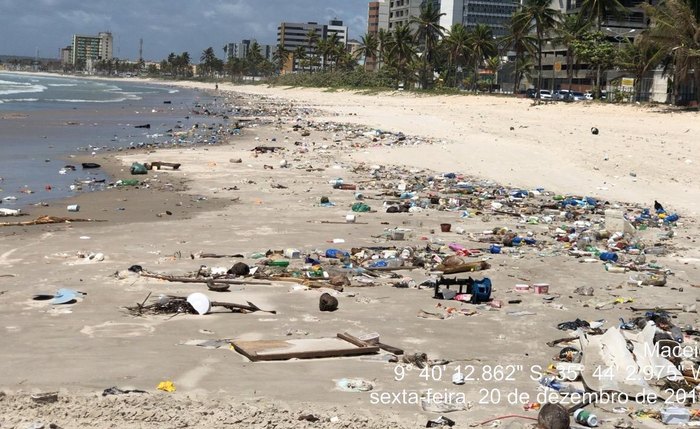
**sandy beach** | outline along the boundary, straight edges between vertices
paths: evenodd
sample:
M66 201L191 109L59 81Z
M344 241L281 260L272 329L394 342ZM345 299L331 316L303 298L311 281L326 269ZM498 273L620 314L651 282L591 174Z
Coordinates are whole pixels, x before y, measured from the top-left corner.
M149 171L147 186L110 189L32 209L22 221L45 215L98 219L105 221L0 228L0 342L3 363L0 375L0 428L25 428L36 422L63 428L250 427L295 427L394 428L425 427L427 421L445 415L464 427L514 413L536 419L537 411L522 408L538 399L538 379L561 349L545 343L571 334L557 329L557 324L581 318L613 327L640 314L635 308L673 308L675 326L698 328L700 246L697 242L700 199L698 159L699 112L674 111L665 107L603 105L583 103L533 105L530 100L490 96L419 96L407 93L362 94L349 92L220 84L217 94L235 106L254 110L241 133L226 144L101 154L91 159L104 165L111 177L127 177L132 162L181 162L180 168ZM427 269L400 270L398 279L373 277L370 285L354 279L340 291L326 283L245 278L226 292L209 292L205 284L172 282L145 277L127 269L137 264L149 272L185 276L206 267L228 269L238 261L267 270L253 254L295 248L303 255L324 254L327 248L358 249L386 246L417 253L431 247L446 249L451 242L483 251L468 261L486 261L491 268L468 275L491 278L494 297L502 306L433 299L433 288L416 286L428 278ZM668 212L681 215L677 223L637 229L627 237L665 251L645 258L669 274L665 287L630 284L631 271L609 272L600 260L585 262L569 253L571 243L556 240L556 228L605 218L601 208L573 218L552 214L546 223L543 203L556 195L591 197L606 202L604 207L634 216L658 200ZM416 366L392 361L391 353L254 363L231 348L230 342L327 338L346 331L356 335L378 333L383 343L403 349L408 356L424 352L434 364L427 373ZM213 300L254 305L269 312L234 313L218 308L206 315L135 315L124 309L166 295L186 296L201 291ZM397 200L407 184L423 184L418 197L449 200L437 177L445 173L461 174L475 189L467 208L449 208L449 202L401 213L386 213L385 202ZM613 405L593 408L606 427L653 427L661 424L633 416L650 405L632 403L622 415L612 412ZM490 254L484 232L504 227L537 243ZM465 399L460 411L429 409L411 399L428 391ZM52 294L61 287L87 293L74 304L58 305L31 299L36 294ZM514 188L531 191L513 214L492 203L505 200ZM336 312L319 312L319 298L325 291L340 302ZM550 285L547 296L513 290L519 283ZM349 392L341 388L343 379L361 379L372 388ZM459 386L451 382L455 370L468 370L480 375ZM111 386L148 392L102 397L102 392ZM358 191L372 211L353 213ZM339 178L358 187L354 190L335 189L329 182ZM513 429L535 423L525 418L502 421ZM387 238L393 228L406 229L405 241ZM327 272L342 269L341 262L322 258ZM172 381L177 391L169 393L155 389L162 381ZM214 92L213 84L170 83ZM57 399L44 402L31 395L58 391ZM214 349L196 345L210 340L223 340ZM80 204L80 213L66 213L66 204ZM290 268L301 269L304 259L290 259ZM686 335L686 343L698 347L698 336ZM201 258L202 253L242 257ZM496 365L510 376L493 377ZM452 231L441 232L440 224L451 223ZM261 146L279 148L268 152L254 151ZM592 287L592 296L575 291ZM320 204L325 196L335 205Z

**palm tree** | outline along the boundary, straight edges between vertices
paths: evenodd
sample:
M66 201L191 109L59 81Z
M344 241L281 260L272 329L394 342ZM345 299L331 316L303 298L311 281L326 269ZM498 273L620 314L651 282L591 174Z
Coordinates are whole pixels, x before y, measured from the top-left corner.
M690 73L693 73L696 101L700 109L700 22L689 5L683 0L665 0L656 7L642 5L651 19L651 25L648 31L649 38L660 45L664 53L670 56L672 60L674 76L673 82L674 86L673 91L676 98L673 102L678 103L678 94L681 81L689 78Z
M626 8L621 4L619 0L583 0L581 4L580 15L591 23L595 22L597 31L601 31L603 21L605 21L607 17L611 16L619 18L625 14Z
M493 84L494 80L497 80L498 76L498 72L502 64L501 56L495 55L488 58L485 63L488 70L490 70L493 74L491 81L490 88L489 92L492 92L493 88Z
M177 68L176 70L177 64L177 58L176 53L172 52L168 55L167 59L168 69L171 74L176 75L177 75Z
M414 39L413 34L408 24L403 23L395 26L390 39L387 43L387 52L389 61L391 65L396 71L395 75L397 82L406 82L410 81L411 65L416 55L416 51L414 45Z
M247 56L246 61L248 68L249 73L254 77L258 75L258 71L261 65L265 59L261 52L261 48L257 41L254 41L250 46Z
M200 61L203 65L203 70L204 74L211 75L213 67L212 67L215 62L217 58L212 47L209 47L203 51L200 57Z
M307 32L306 36L307 40L309 68L309 73L311 73L313 65L316 63L316 58L318 54L318 48L319 36L314 27Z
M567 46L567 68L568 88L571 92L574 72L574 64L578 62L575 57L575 53L572 47L572 43L580 38L589 28L591 22L582 19L582 15L578 14L564 14L554 30L556 36L553 41L556 45Z
M533 24L535 28L537 42L538 64L537 90L536 97L539 100L542 83L542 45L545 37L555 26L561 13L550 7L550 0L525 0L521 14L518 14L517 19Z
M301 45L298 45L294 52L294 59L296 63L298 69L300 69L303 73L304 65L304 64L307 60L307 51L305 47Z
M357 58L362 57L364 58L364 70L367 70L368 59L376 59L378 52L379 44L378 39L376 35L372 33L367 33L361 37L360 45L356 53Z
M378 56L377 69L380 70L385 58L387 57L389 47L391 42L392 34L384 29L380 29L377 34L378 50Z
M602 28L602 24L608 16L621 17L626 11L625 7L617 0L583 0L581 4L580 14L591 23L595 22L597 32L600 32ZM596 71L596 85L595 89L596 93L596 97L600 97L601 71L601 67L599 65Z
M191 60L190 56L188 52L183 52L180 56L180 63L183 70L184 76L188 76L192 73L191 72L190 66Z
M325 70L326 63L331 63L331 72L333 68L334 58L339 56L340 46L341 46L339 37L337 33L332 33L326 40L319 42L319 51L323 57L323 65Z
M450 68L450 73L453 68L455 68L460 71L466 64L471 55L470 44L470 34L464 25L460 23L453 24L447 36L444 40L444 43L448 53L448 61ZM455 84L461 88L461 80L458 81L459 77L455 72Z
M508 24L507 33L500 41L505 49L512 49L515 51L514 74L514 94L517 95L522 77L522 71L520 67L525 57L534 55L537 50L537 43L536 38L531 35L532 25L531 21L523 17L523 12L519 10L511 16Z
M532 26L530 20L523 18L523 14L522 10L518 10L513 14L508 22L508 30L505 36L501 38L501 43L504 48L515 50L515 56L513 76L513 94L518 94L522 77L520 65L525 57L534 55L537 50L537 39L531 35Z
M516 66L520 72L520 78L524 77L528 79L528 81L533 81L532 74L534 69L534 65L532 56L524 56L517 60L516 61Z
M628 40L623 48L618 53L618 67L624 70L631 71L634 75L634 97L635 101L641 101L641 84L644 77L647 73L661 63L667 53L662 47L646 35L643 35L632 42Z
M474 64L474 91L478 90L478 84L479 68L484 62L486 58L496 55L498 51L496 43L494 39L492 31L489 26L480 23L476 25L474 29L469 34L469 46Z
M415 38L421 45L423 66L421 76L421 87L427 90L429 81L432 81L433 68L434 62L434 52L437 45L445 30L439 23L440 19L446 13L440 13L439 7L435 8L433 2L424 2L421 6L419 16L413 16L410 20L411 24L417 25L417 30L415 34Z
M273 62L278 73L281 73L285 66L289 58L290 52L284 49L284 45L278 44L274 53L272 57Z

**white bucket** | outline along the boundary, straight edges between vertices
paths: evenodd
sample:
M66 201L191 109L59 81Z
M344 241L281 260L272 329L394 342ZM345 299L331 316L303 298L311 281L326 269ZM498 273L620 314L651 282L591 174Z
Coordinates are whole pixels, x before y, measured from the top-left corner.
M301 256L300 250L291 248L287 248L284 252L284 256L287 258L292 259L299 259Z
M67 207L67 211L72 212L77 212L80 210L80 206L76 204L72 204L74 205L68 205Z
M355 223L356 219L356 216L353 214L349 214L345 216L346 223Z

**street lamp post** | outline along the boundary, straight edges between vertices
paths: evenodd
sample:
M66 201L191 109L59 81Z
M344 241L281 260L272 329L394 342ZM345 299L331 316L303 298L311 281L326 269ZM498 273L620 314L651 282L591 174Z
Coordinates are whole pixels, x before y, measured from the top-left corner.
M620 49L621 45L621 41L624 39L628 39L632 34L636 32L636 29L632 29L624 32L618 32L609 27L606 27L605 30L611 34L614 39L618 42L618 50Z

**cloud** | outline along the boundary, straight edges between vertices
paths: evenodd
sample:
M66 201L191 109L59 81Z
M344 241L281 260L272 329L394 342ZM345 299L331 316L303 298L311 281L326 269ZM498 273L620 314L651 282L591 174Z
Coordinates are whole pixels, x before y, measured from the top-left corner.
M220 56L220 47L229 42L236 42L242 39L257 39L260 43L275 44L277 27L281 21L298 22L314 21L322 23L334 18L341 19L348 26L351 38L358 38L366 32L367 0L117 0L33 0L31 8L18 0L0 0L0 54L33 56L37 46L42 56L57 57L59 48L69 45L73 34L96 34L101 31L111 31L115 39L115 54L123 58L137 58L139 39L144 38L144 57L158 61L172 52L189 52L192 57L198 57L203 50L212 45Z

